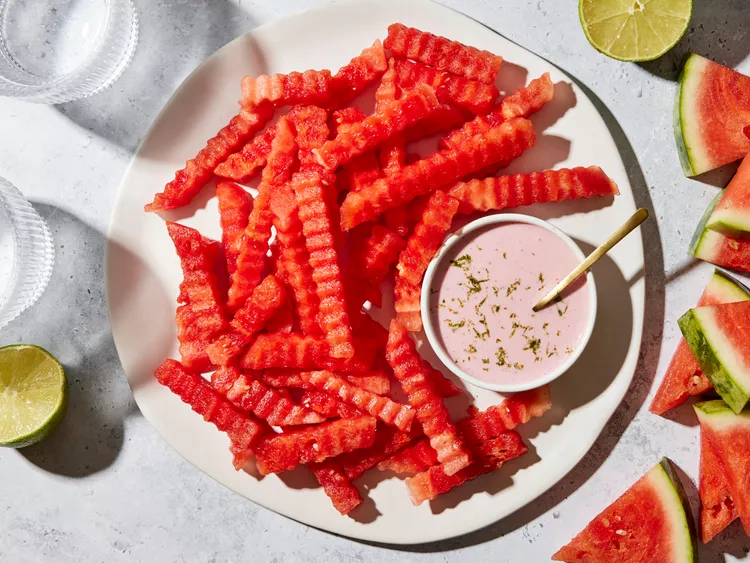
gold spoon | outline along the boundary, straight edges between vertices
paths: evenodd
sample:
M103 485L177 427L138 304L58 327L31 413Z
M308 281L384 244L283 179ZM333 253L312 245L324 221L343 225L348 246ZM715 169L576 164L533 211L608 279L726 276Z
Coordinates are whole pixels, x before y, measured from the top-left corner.
M552 301L565 289L626 236L643 223L649 216L648 212L645 208L640 208L601 245L597 248L569 274L559 283L542 299L533 307L533 311L537 312L548 305Z

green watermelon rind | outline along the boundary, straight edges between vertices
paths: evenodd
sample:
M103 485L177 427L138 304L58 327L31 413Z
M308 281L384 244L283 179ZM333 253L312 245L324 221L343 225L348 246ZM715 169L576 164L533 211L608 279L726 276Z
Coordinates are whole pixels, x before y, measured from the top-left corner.
M726 415L728 420L736 420L737 415L729 407L723 400L711 400L695 403L693 406L697 414L701 420L705 420L703 416L710 416L712 417L720 415Z
M722 202L725 196L733 200L729 205L717 206L707 221L706 228L712 231L718 232L726 236L746 239L750 238L750 210L743 204L738 204L738 200L743 201L747 189L750 185L750 157L746 157L732 180L722 194Z
M678 325L702 371L710 381L716 391L735 413L740 413L750 398L750 385L746 389L738 380L737 376L731 373L725 366L726 360L722 361L717 347L706 334L707 330L700 318L699 309L691 309L678 320Z
M712 169L704 150L702 157L705 162L700 162L701 156L697 146L699 139L691 140L689 120L695 119L690 107L692 93L696 91L699 86L704 64L708 61L702 57L693 53L689 53L685 56L683 67L679 75L674 108L674 133L679 157L684 174L689 177L694 176Z
M709 284L712 294L719 291L723 294L721 297L715 298L717 302L726 303L732 303L750 300L750 290L723 270L716 268Z
M716 258L711 255L709 247L706 243L708 238L710 239L715 233L707 229L707 224L715 209L718 205L723 195L723 190L711 201L700 220L689 246L689 253L696 258L709 262Z
M677 560L687 562L691 561L698 562L698 539L696 527L688 497L685 491L681 481L673 464L667 457L662 458L658 466L661 470L664 476L669 482L670 487L663 487L661 491L670 491L674 496L672 500L673 502L670 512L674 518L681 518L681 522L674 522L686 536L683 539L686 550L684 559Z

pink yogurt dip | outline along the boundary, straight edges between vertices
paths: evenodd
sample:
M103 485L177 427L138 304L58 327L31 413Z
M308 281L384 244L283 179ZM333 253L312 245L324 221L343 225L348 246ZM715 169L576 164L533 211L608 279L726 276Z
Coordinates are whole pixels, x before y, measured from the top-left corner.
M441 261L433 277L429 304L432 323L449 357L464 371L478 379L497 384L516 384L540 379L564 363L577 347L587 329L590 301L588 283L583 276L564 292L561 300L534 314L532 307L578 264L579 259L562 239L543 227L519 222L492 225L471 233L451 247Z

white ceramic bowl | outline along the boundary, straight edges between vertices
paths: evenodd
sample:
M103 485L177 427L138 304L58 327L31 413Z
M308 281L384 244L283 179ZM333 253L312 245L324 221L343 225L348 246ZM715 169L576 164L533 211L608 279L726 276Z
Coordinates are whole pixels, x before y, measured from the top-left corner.
M577 346L569 356L565 362L545 375L528 381L516 383L493 383L476 378L460 368L449 356L435 327L429 310L430 292L435 272L449 250L467 235L479 229L506 223L523 223L538 226L552 233L565 242L580 262L586 257L577 244L569 236L549 222L527 215L507 213L485 216L466 225L448 237L426 271L422 285L421 302L421 312L424 328L428 341L443 364L460 378L473 385L494 391L511 393L532 389L553 381L570 369L585 348L593 331L597 309L597 291L591 272L586 272L590 302L589 311L584 332Z

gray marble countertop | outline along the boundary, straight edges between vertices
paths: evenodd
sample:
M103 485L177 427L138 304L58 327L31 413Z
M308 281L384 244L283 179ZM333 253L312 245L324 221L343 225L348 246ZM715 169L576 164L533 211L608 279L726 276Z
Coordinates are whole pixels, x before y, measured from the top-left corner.
M575 2L554 0L441 0L560 66L592 90L623 154L639 204L652 209L654 218L645 228L648 296L645 330L639 368L630 391L597 442L577 467L540 499L497 524L464 537L432 544L404 548L370 545L331 535L279 516L237 496L191 466L163 442L135 406L113 344L104 295L103 263L107 225L118 185L135 147L175 88L203 59L233 38L254 27L321 2L317 0L175 0L136 0L141 22L140 44L132 64L111 89L89 99L56 106L39 106L0 97L0 173L25 193L51 226L58 255L50 287L36 305L0 332L0 345L29 341L49 349L66 366L71 386L71 404L63 425L45 442L20 451L0 450L0 563L127 561L201 563L225 561L464 561L491 562L544 561L660 457L667 454L694 480L698 473L698 433L690 409L680 409L667 420L647 413L655 379L661 378L680 334L674 320L697 300L712 267L689 260L686 251L695 224L717 187L685 178L680 169L672 133L672 106L680 55L689 49L750 73L750 17L747 0L697 0L690 31L670 54L655 62L640 65L618 63L594 52L580 30ZM700 554L704 563L745 559L750 542L736 523ZM708 179L720 184L720 174Z

